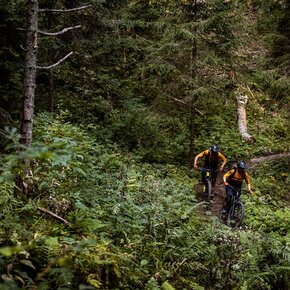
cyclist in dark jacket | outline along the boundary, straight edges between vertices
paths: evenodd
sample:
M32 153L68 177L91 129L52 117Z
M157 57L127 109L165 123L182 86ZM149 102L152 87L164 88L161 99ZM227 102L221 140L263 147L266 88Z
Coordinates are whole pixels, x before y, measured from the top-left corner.
M222 172L227 161L225 157L219 150L219 149L218 145L214 144L213 144L210 149L205 150L197 155L196 156L194 160L194 167L197 171L198 169L198 162L199 158L201 158L205 157L204 168L207 169L211 169L213 170L212 177L212 184L214 185L216 180L217 174L217 170L221 171ZM202 171L202 182L205 182L205 177L206 173ZM219 164L221 160L223 162L222 163L219 169Z
M243 180L245 180L246 184L247 184L249 193L253 193L252 192L250 181L250 178L248 174L245 170L246 169L246 165L244 161L239 161L236 166L237 167L233 169L224 174L223 179L225 187L226 193L226 202L225 200L226 210L224 207L223 211L228 210L229 210L229 203L231 199L231 197L235 192L234 188L241 189Z

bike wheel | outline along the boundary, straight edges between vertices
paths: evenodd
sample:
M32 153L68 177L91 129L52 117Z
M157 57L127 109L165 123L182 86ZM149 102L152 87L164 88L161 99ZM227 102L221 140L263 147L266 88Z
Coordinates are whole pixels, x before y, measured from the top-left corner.
M241 204L243 203L239 201L235 203L234 203L229 212L227 219L227 225L233 228L239 227L241 224L244 218L245 214L245 209L243 204Z
M210 197L212 188L212 184L211 181L207 180L206 183L207 181L204 194L204 200L205 202L209 202L210 201Z

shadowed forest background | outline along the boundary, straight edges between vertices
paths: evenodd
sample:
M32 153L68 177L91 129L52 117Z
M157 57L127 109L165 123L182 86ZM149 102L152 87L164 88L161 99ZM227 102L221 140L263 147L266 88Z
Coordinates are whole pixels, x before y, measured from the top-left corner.
M188 0L89 0L85 2L74 0L2 0L0 6L0 159L0 288L5 290L32 289L137 289L156 290L191 289L254 290L275 289L288 290L290 286L290 190L289 160L290 142L289 120L290 116L290 1ZM193 157L213 144L217 143L228 160L227 171L241 158L249 162L255 158L282 154L283 158L266 160L248 168L254 194L241 196L246 208L246 216L241 229L233 230L222 224L211 211L199 211L198 188L200 173L192 170ZM33 100L28 104L32 111L32 142L28 145L23 142L22 126L27 88L24 77L31 68L36 70ZM37 58L37 66L30 67L27 62L28 48L26 44L29 3L39 3L38 27L33 48ZM246 115L248 132L255 138L253 143L246 142L239 132L237 116L237 97L241 95L247 95Z

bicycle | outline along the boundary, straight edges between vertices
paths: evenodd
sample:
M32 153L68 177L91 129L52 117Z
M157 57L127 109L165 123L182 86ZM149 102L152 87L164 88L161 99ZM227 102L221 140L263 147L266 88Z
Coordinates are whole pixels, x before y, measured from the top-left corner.
M204 199L205 202L209 202L212 195L212 187L213 179L212 174L213 172L217 172L217 170L213 169L204 168L200 167L198 167L199 170L203 172L205 172L204 183L203 191Z
M227 225L231 227L232 228L236 228L240 226L241 225L245 215L245 208L241 200L240 201L241 192L245 190L243 190L229 185L227 185L233 189L234 189L234 193L231 197L230 204L230 208L225 217L221 210L220 213L220 219Z

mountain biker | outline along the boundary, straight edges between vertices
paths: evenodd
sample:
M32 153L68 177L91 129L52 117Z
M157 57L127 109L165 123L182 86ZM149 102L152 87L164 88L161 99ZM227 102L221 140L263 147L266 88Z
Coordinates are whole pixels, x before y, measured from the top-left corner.
M251 185L250 182L250 178L247 172L245 171L246 167L246 163L242 160L237 163L237 164L233 169L224 174L223 179L225 187L226 193L225 205L222 210L223 214L224 212L229 210L231 197L235 192L234 188L241 189L243 180L245 180L246 183L248 187L248 193L252 193Z
M198 162L199 158L201 158L205 157L204 168L213 170L212 173L212 183L213 187L216 181L217 173L218 168L220 172L222 172L227 161L224 155L221 153L217 144L213 144L210 148L210 149L205 150L197 155L195 156L194 163L194 167L197 171L198 169ZM205 180L206 172L202 171L202 182L205 183ZM219 167L219 162L222 161L220 168Z

